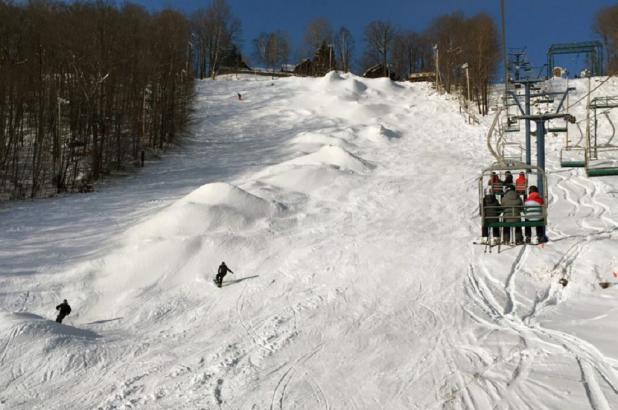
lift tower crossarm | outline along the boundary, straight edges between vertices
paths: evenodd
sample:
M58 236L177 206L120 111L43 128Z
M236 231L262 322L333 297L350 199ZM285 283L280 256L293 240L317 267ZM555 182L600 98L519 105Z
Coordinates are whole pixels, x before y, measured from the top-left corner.
M528 115L516 116L513 118L533 121L536 123L537 151L537 166L545 173L545 137L546 131L545 122L552 119L563 118L568 122L575 123L575 117L570 114L564 113L548 113L544 114ZM538 187L540 191L543 192L542 187ZM543 183L539 180L539 184Z

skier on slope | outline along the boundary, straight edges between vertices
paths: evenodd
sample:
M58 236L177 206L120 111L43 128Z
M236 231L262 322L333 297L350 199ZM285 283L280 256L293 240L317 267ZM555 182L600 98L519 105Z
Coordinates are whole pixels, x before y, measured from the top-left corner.
M64 299L62 303L56 306L56 310L60 311L56 319L56 322L61 323L64 318L65 317L71 313L71 308L66 299Z
M220 286L221 288L223 279L229 270L233 275L234 272L224 263L226 262L222 262L218 268L218 272L215 279L215 282L219 288Z

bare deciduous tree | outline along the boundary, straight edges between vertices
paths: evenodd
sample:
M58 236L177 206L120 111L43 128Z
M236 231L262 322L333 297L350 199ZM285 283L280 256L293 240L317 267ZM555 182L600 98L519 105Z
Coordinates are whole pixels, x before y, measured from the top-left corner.
M366 54L367 56L367 62L372 60L383 65L384 76L388 76L389 65L392 54L392 49L396 33L396 29L391 23L382 21L373 21L367 25L364 31L365 39L367 46Z
M339 61L341 62L341 67L344 72L349 72L350 70L353 52L354 52L354 40L350 31L346 27L342 26L339 30L335 38L335 47Z
M261 33L259 37L254 40L255 53L258 60L264 64L273 71L282 64L286 63L288 60L290 50L288 36L284 33L280 31L269 33Z
M332 44L333 40L333 31L329 22L323 18L317 18L309 23L306 30L304 38L304 43L306 48L305 55L308 56L312 56L324 41L327 44Z
M225 0L213 0L207 9L197 9L192 16L192 43L197 52L195 57L197 62L198 74L200 78L204 78L208 76L215 77L221 60L226 51L229 51L237 40L241 29L240 21L232 15L230 7Z
M64 3L41 0L20 5L0 1L0 161L0 193L3 197L16 198L35 197L82 189L101 176L140 160L141 150L160 149L172 141L185 122L192 96L192 78L189 47L190 31L187 19L178 12L166 10L152 15L142 7L126 3L120 9L105 1Z
M412 31L406 31L397 33L394 41L393 50L393 68L401 78L407 78L411 73L428 70L432 64L432 51L430 41L424 36Z

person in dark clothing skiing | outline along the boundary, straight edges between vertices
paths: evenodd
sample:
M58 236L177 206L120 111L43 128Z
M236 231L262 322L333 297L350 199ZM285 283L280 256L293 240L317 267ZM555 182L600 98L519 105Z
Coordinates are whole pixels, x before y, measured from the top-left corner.
M65 317L71 313L71 308L68 303L66 299L62 301L62 303L56 306L56 310L60 311L56 319L56 322L61 323L64 318Z
M226 262L222 262L218 269L218 272L215 279L215 282L219 288L220 287L222 286L223 277L224 278L228 271L233 274L234 272L224 263Z

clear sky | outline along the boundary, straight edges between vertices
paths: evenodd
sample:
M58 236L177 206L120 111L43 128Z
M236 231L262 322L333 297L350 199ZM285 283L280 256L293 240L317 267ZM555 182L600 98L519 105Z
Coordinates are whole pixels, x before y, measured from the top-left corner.
M343 25L350 29L356 41L356 55L364 48L363 27L372 20L383 20L391 22L400 28L422 32L436 16L461 10L467 17L483 11L494 17L500 28L500 0L286 0L227 0L235 16L241 20L242 26L243 52L252 54L252 41L261 32L281 30L290 34L296 50L300 47L307 23L318 17L327 17L335 30ZM547 48L553 43L596 40L592 27L594 16L601 7L616 4L616 0L506 0L507 32L508 47L526 47L534 65L545 64ZM157 0L151 1L137 0L151 9L169 6L186 11L209 5L209 0ZM558 57L556 63L567 66L582 62L583 57Z

